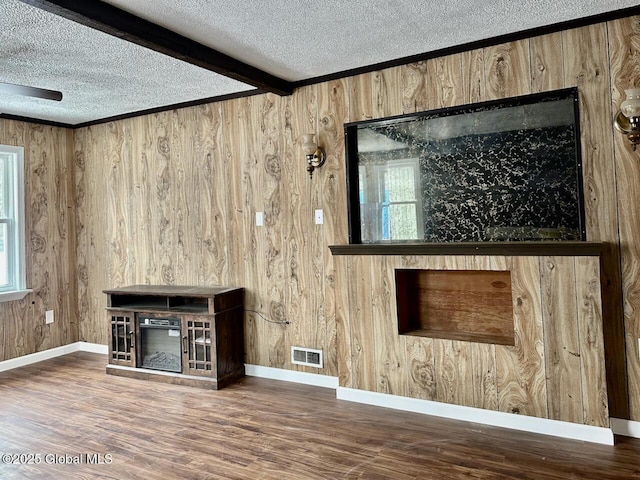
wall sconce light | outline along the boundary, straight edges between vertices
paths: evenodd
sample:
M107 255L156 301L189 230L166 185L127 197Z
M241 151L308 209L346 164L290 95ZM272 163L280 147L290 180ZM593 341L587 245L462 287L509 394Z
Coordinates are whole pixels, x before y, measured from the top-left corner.
M307 169L311 179L314 170L321 167L325 162L325 154L323 149L317 145L314 139L315 134L302 134L302 146L307 162Z
M625 90L627 97L622 103L619 110L614 118L614 126L616 130L626 135L632 145L634 152L638 143L640 143L640 88L631 88Z

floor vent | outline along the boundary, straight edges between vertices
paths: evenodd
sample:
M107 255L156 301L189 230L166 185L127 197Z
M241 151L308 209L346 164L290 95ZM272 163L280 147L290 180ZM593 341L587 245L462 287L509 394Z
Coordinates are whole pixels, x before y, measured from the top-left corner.
M323 357L322 350L318 350L314 349L298 347L292 347L291 352L291 360L293 364L303 365L318 368L323 368Z

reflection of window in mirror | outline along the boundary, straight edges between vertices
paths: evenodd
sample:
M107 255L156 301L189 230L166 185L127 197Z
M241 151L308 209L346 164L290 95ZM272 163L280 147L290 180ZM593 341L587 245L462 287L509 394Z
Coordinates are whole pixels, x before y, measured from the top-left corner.
M363 241L371 240L380 241L415 240L422 237L422 232L418 226L423 224L419 177L419 158L405 158L392 160L381 164L359 165L359 193L361 208L361 228Z

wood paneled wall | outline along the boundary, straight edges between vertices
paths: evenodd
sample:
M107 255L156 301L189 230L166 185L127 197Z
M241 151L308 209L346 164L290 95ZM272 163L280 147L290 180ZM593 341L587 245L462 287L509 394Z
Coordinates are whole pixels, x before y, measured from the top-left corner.
M640 421L640 350L638 346L640 335L640 215L638 211L640 204L640 151L633 152L626 138L614 131L613 138L615 149L613 157L616 171L616 185L618 197L618 209L623 293L624 329L620 328L619 335L625 334L630 408L630 419ZM640 16L608 23L608 40L610 60L611 88L611 103L614 111L625 98L624 89L640 85ZM610 161L608 154L602 161Z
M324 349L326 367L322 373L337 375L333 258L326 247L337 229L346 238L344 169L342 163L342 115L334 120L336 104L343 105L339 89L309 87L290 97L263 95L100 125L75 131L78 252L78 296L81 315L80 338L106 344L103 288L138 283L202 285L236 285L246 287L246 308L267 317L268 322L252 311L246 314L247 363L290 368L290 346L297 345ZM322 140L330 153L328 165L310 181L298 141L303 132L315 131L319 122L326 132ZM320 226L313 223L313 209L324 208L326 223ZM264 227L255 226L255 212L264 211ZM320 109L327 112L319 119Z
M610 425L605 371L599 259L595 257L534 257L445 256L434 257L356 256L345 259L353 285L348 318L351 334L350 371L348 387L373 391L603 427ZM443 270L510 270L512 282L515 346L496 345L398 335L394 270L404 268Z
M72 130L0 119L0 144L24 147L25 167L26 277L28 287L34 290L22 300L0 303L0 361L25 355L75 342L78 337L76 303L75 220L73 212L73 166L70 162L72 149ZM45 325L45 313L48 309L54 311L54 323Z
M250 311L246 315L246 362L288 369L301 369L288 361L292 344L325 350L325 375L339 375L341 384L503 410L515 408L533 415L579 419L582 408L593 425L603 424L602 410L584 406L596 397L581 398L583 403L546 402L537 392L567 389L575 393L584 380L577 359L559 355L555 350L522 359L497 347L449 342L436 349L429 339L408 339L401 350L392 326L392 259L331 257L327 245L347 243L347 223L343 123L573 86L580 90L581 130L588 239L610 242L603 268L603 306L611 350L622 353L607 359L608 370L628 388L632 418L640 421L640 363L636 344L640 331L639 228L635 207L640 201L640 162L622 136L613 131L611 120L624 88L640 82L640 30L636 16L300 88L289 98L267 94L83 128L75 132L77 256L80 339L106 344L102 289L131 283L230 284L247 287L246 306L276 321L290 320L290 325L269 323ZM540 329L547 318L587 314L595 300L585 292L591 283L566 284L558 278L573 278L593 265L552 258L543 260L516 259L520 288L534 296L525 315L533 321L526 333L537 346L560 337L570 351L589 346L590 339L577 332ZM315 131L328 154L328 163L309 180L300 148L300 135ZM503 268L508 259L472 257L467 268ZM455 266L464 260L456 257L402 259L411 262ZM623 395L611 396L612 410L623 416L628 403L625 386ZM513 388L522 378L521 367L538 372L526 390ZM559 376L548 381L539 375L556 359ZM324 208L325 225L314 225L313 209ZM255 211L265 211L265 227L255 227ZM392 340L371 351L373 339L386 336ZM576 302L541 303L543 299L571 299L575 288ZM479 386L474 390L454 388L459 383ZM435 375L445 376L449 381L432 382ZM602 365L586 365L598 372Z

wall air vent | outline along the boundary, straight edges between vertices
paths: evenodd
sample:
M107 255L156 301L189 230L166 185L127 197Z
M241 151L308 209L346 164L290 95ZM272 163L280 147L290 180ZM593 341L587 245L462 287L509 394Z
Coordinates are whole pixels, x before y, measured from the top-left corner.
M323 368L323 357L322 350L298 347L291 347L291 362L294 364L303 365L316 368Z

